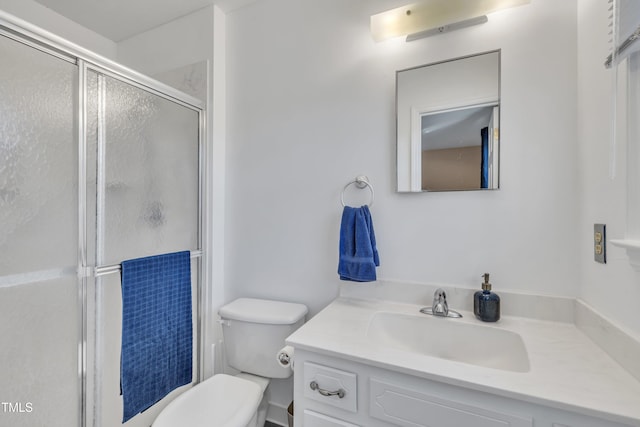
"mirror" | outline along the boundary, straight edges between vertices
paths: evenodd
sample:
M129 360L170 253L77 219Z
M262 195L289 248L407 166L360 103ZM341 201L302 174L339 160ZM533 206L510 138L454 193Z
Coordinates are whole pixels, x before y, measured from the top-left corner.
M397 192L483 190L499 188L499 158L500 78L500 51L494 51L398 71L396 75L397 141Z

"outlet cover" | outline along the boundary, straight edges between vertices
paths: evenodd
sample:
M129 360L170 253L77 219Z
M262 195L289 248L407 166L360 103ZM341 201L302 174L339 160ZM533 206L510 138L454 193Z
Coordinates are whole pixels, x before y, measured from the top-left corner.
M606 264L606 224L594 224L593 245L594 243L594 261L601 263Z

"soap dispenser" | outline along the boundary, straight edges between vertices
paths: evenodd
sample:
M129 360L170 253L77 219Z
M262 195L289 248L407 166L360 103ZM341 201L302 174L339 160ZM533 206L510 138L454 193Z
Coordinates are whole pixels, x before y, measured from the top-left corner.
M486 322L497 322L500 318L500 297L495 293L491 291L492 286L489 282L489 273L483 274L484 280L482 284L482 291L477 291L474 295L474 314L479 319Z

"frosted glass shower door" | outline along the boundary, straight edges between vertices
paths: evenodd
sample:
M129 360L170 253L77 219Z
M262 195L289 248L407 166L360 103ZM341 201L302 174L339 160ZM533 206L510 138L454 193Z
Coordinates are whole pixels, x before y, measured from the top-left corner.
M199 246L199 115L197 111L125 82L108 76L95 76L101 108L98 130L98 257L101 264L117 264L126 259L183 250L197 250ZM93 82L95 73L90 72L88 81Z
M26 45L0 34L0 194L0 371L0 425L13 427L50 426L70 427L79 425L81 409L81 378L79 372L79 343L82 325L82 308L76 271L78 263L78 143L76 126L78 71L74 61Z
M173 252L189 250L196 254L200 249L200 112L157 93L91 69L87 76L88 157L96 156L97 169L88 176L88 188L95 188L95 193L87 198L95 200L96 224L95 266L119 265L124 260ZM107 273L96 276L96 326L95 365L96 379L95 416L97 426L108 427L121 424L122 419L122 400L120 394L120 353L122 322L122 308L120 275ZM192 286L194 346L194 382L198 357L197 291L200 278L200 260L192 255ZM170 396L127 422L128 427L149 426Z

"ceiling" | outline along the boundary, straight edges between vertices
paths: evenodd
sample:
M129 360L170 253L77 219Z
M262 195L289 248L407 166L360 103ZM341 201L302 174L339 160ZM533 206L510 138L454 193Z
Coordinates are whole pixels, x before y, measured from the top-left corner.
M212 4L216 4L226 13L258 0L106 0L34 0L42 5L95 32L115 42L123 40L143 32Z
M426 115L422 117L422 150L435 150L449 148L458 148L472 146L481 146L480 130L484 127L489 126L493 116L494 106L485 106L483 107L475 107Z

